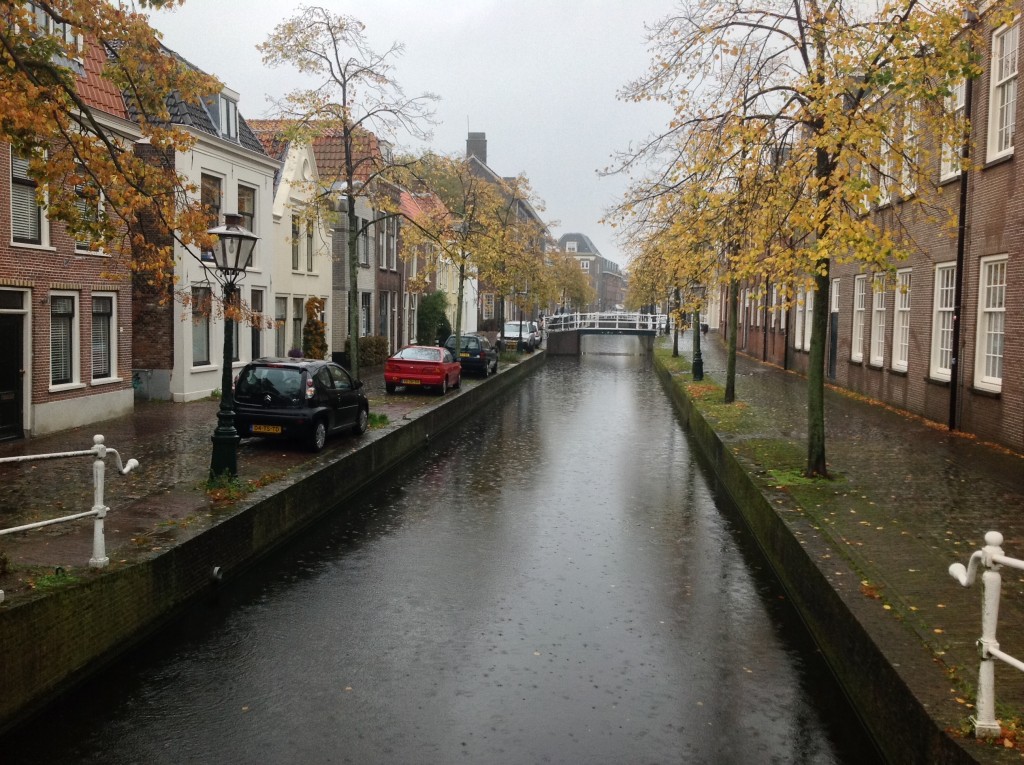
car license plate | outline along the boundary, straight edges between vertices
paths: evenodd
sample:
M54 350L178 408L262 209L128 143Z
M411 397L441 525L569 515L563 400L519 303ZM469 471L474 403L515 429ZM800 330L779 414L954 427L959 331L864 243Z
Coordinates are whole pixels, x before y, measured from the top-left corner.
M463 352L465 353L460 353L460 357L463 358L470 358L471 354L467 352Z
M279 434L282 432L282 427L278 425L270 425L252 424L252 433Z
M403 379L402 382L403 385L420 385L422 380L415 379Z

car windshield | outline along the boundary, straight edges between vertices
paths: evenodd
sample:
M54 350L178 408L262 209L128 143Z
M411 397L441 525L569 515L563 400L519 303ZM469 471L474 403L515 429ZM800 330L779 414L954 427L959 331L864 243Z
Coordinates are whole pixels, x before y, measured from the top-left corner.
M236 386L236 395L241 397L265 394L291 399L299 395L302 385L302 371L295 368L287 368L259 366L246 368L240 376Z
M517 335L521 334L521 326L522 326L520 322L506 322L504 326L504 334Z
M421 347L407 347L399 352L395 357L403 360L430 361L435 362L440 361L440 352L437 348Z
M460 350L478 349L478 340L475 336L461 336ZM454 349L455 343L455 336L450 336L446 342L445 346L450 349Z

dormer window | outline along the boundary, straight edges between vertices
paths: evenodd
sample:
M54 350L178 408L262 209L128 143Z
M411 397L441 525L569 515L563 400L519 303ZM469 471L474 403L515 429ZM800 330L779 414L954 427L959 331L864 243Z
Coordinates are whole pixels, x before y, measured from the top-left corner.
M238 141L238 122L237 97L222 93L215 96L204 97L203 101L211 118L213 125L217 130L220 137L233 141Z
M84 49L84 38L73 29L70 24L56 21L47 7L40 3L28 2L24 5L31 15L37 35L43 35L56 37L64 43L69 59L65 59L64 55L58 55L59 62L65 65L75 65L79 68L82 64L82 56ZM79 75L85 72L81 69Z

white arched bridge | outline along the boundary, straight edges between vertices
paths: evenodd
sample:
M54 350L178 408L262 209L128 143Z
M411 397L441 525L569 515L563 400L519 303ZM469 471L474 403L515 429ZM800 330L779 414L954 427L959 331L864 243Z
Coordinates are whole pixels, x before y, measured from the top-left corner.
M580 338L585 335L629 335L652 338L666 327L667 316L662 314L616 312L600 312L596 313L567 313L548 316L545 321L545 327L547 334L547 352L554 355L579 355L581 349Z

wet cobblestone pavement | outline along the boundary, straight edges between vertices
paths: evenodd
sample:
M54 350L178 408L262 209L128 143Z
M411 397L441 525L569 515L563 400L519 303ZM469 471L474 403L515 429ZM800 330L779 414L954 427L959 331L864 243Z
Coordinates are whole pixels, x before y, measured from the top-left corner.
M138 402L130 415L36 438L0 442L0 457L87 450L92 447L94 434L103 434L106 446L118 450L123 462L135 457L141 466L127 475L118 475L113 457L107 457L104 502L110 509L105 522L106 552L114 565L130 562L136 555L158 553L162 547L202 530L222 509L204 490L210 464L211 440L220 401L209 399L186 403ZM0 527L5 528L91 510L93 503L92 457L82 457L0 465ZM59 567L67 571L86 568L92 555L93 519L86 518L0 538L0 549L8 558L14 571L0 577L0 587L9 599L29 590L35 577ZM241 441L238 454L239 482L266 485L266 492L290 473L358 448L363 439L372 438L382 429L376 426L361 438L343 433L330 438L323 452L313 455L300 445L265 439L249 439ZM400 426L402 420L438 403L441 398L433 391L411 390L385 393L382 366L363 370L364 390L370 402L371 414L386 416L384 430ZM462 379L464 390L484 381L469 374ZM454 389L446 397L460 395Z

